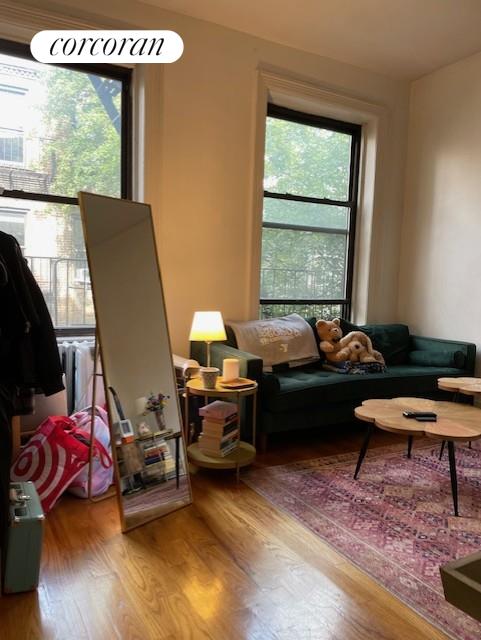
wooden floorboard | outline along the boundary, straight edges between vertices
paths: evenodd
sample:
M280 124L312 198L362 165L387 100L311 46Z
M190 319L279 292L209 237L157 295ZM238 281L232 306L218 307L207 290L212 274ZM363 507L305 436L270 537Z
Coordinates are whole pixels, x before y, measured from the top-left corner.
M66 496L47 518L41 585L35 593L0 598L0 639L5 640L108 640L117 638L128 640L440 640L446 637L326 544L287 515L279 511L244 484L237 485L231 472L202 471L193 475L194 504L123 536L120 532L115 499L93 504ZM358 425L333 429L323 434L282 435L274 438L267 453L259 456L256 464L268 466L358 449L361 437ZM374 446L399 441L385 432L376 434Z

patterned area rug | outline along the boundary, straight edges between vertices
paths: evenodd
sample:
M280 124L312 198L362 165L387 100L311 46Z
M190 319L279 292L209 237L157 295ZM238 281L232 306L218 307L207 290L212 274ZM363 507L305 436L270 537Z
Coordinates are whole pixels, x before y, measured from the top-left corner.
M463 445L456 448L460 517L454 518L447 451L442 461L438 460L440 446L424 441L413 450L412 460L408 460L404 449L398 445L371 449L366 456L357 481L352 480L358 453L344 454L262 469L253 469L243 476L243 481L275 505L294 517L434 625L457 640L480 640L481 624L446 602L444 598L439 570L440 565L481 550L481 448L474 442L472 451Z

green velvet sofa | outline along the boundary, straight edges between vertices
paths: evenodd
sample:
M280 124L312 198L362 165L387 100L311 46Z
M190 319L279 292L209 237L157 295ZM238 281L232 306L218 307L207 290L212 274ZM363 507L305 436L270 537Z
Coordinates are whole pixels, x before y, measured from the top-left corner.
M437 379L441 377L474 376L476 344L410 335L408 326L402 324L366 325L358 327L343 320L342 328L344 333L358 328L370 335L375 348L382 352L386 360L386 372L361 375L348 375L322 370L322 362L297 368L279 367L272 373L263 373L263 361L255 355L237 350L234 333L227 327L228 340L224 343L212 343L211 348L211 362L222 370L223 358L234 357L240 359L240 375L256 380L259 384L257 430L260 437L259 446L265 450L268 435L277 432L328 426L352 421L354 408L367 398L389 398L399 396L416 396L437 399L449 399L450 395L437 389ZM191 357L205 364L205 344L193 342L191 346ZM309 319L311 326L315 332L315 319ZM249 425L244 425L244 429L249 432Z

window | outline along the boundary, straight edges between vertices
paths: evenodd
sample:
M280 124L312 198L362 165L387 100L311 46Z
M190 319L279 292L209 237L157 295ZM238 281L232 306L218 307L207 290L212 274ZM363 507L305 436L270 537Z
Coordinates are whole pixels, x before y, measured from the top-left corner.
M19 130L3 128L0 128L0 162L5 163L17 163L22 164L24 159L23 148L24 150L23 141L23 132Z
M0 40L0 230L16 237L43 292L55 326L61 333L91 331L95 322L90 282L77 196L79 189L117 197L129 197L130 193L130 97L130 70L108 65L70 65L62 66L41 64L31 58L28 46Z
M351 308L354 242L361 126L301 113L269 104L266 128L262 249L260 284L260 316L267 318L295 312L306 317L310 315L327 318L335 316L349 317Z
M0 207L0 229L6 233L14 236L19 243L22 249L24 248L25 238L25 219L28 209L17 207L19 208L11 207Z

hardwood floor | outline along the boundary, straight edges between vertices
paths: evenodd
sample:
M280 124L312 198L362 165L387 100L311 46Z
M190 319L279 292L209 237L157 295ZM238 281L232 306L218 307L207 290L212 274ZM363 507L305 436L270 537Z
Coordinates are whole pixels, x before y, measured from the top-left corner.
M3 640L82 639L171 640L205 639L218 640L442 640L443 635L303 527L273 507L242 483L236 485L233 473L203 470L193 476L194 504L125 535L120 534L115 499L93 504L66 497L47 518L41 585L36 593L0 598L0 636ZM325 435L281 436L271 443L269 453L259 456L257 464L270 465L358 449L361 437L359 427L338 429ZM398 441L394 435L376 432L374 446Z

